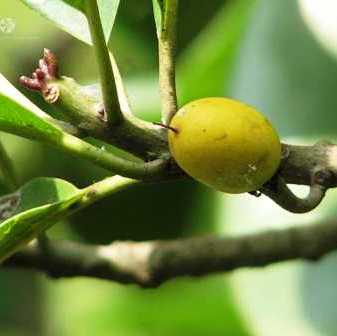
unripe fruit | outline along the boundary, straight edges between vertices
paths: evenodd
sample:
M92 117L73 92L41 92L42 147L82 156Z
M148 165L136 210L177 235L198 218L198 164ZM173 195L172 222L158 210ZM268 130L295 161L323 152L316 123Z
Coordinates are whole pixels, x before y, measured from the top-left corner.
M242 193L257 190L274 175L279 166L281 157L281 146L279 138L275 130L266 118L253 108L237 101L223 98L204 98L189 103L181 108L171 120L169 134L169 146L172 155L180 167L193 178L218 190L229 193Z

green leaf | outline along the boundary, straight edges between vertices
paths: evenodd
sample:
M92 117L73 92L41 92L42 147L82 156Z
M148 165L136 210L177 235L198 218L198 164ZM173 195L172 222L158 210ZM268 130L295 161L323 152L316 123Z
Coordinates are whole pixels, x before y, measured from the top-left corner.
M55 178L38 178L31 181L25 185L20 189L21 195L21 201L17 211L18 213L37 207L48 204L50 204L64 200L65 200L79 192L79 189L78 189L70 183L61 179Z
M0 216L3 221L0 225L0 262L8 257L30 241L38 236L57 221L95 202L100 199L108 196L138 182L139 181L119 176L114 176L100 181L81 190L63 180L55 178L39 178L31 181L24 186L15 193L0 198Z
M56 220L60 219L64 215L69 213L69 208L83 195L83 191L78 189L71 184L63 180L55 178L39 178L29 182L16 192L12 194L0 198L0 219L4 220L0 225L0 262L6 258L54 224Z
M189 101L200 98L210 96L223 96L224 92L228 92L228 87L231 81L233 66L237 58L243 35L246 30L252 13L256 6L257 0L237 0L224 5L216 16L182 55L179 61L177 73L178 75L179 100L183 104Z
M54 142L55 138L60 138L63 133L60 129L49 122L50 117L31 102L17 90L0 74L0 130L35 140L50 141Z
M59 27L80 40L89 44L91 44L91 39L87 20L83 11L85 0L50 0L46 1L28 0L21 0L24 4L33 9L49 20L55 23ZM108 42L119 5L119 0L98 0L98 4L104 33L106 39Z

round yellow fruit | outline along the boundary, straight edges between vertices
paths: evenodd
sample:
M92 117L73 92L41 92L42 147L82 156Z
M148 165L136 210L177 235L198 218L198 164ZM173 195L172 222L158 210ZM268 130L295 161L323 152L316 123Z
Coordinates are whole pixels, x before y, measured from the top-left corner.
M242 193L257 190L274 175L279 166L281 157L281 146L278 134L266 118L252 107L231 99L221 98L204 98L189 103L181 108L171 120L169 134L169 146L172 155L180 167L191 177L218 190L229 193Z

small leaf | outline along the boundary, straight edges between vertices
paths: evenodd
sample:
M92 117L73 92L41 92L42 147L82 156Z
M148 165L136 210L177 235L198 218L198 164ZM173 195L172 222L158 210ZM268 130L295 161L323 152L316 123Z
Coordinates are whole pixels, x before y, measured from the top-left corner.
M61 179L55 178L38 178L31 181L25 185L20 189L21 196L20 197L20 203L17 212L22 212L36 207L61 201L67 199L80 191L70 183Z
M69 209L75 202L81 198L83 192L71 184L63 180L55 178L39 178L29 182L16 192L12 194L0 198L0 215L4 220L0 225L0 262L26 244L52 225L64 215L69 213Z
M87 20L83 12L85 0L50 0L46 1L34 0L21 0L24 4L33 9L49 20L53 22L58 26L81 41L91 44L91 39ZM119 5L119 0L98 0L98 4L104 33L106 39L108 42Z
M52 140L53 143L56 138L60 138L63 133L60 129L49 122L50 117L41 110L25 97L0 74L0 130L28 138L45 141Z

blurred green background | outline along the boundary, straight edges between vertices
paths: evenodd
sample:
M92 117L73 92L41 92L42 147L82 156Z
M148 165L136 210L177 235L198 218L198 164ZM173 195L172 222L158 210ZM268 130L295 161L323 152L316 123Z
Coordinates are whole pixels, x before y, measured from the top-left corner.
M155 336L160 335L306 335L337 335L336 280L336 259L333 255L314 265L297 262L285 263L262 270L237 271L232 275L220 275L199 279L181 279L170 282L155 290L142 290L135 287L88 279L51 280L42 275L25 271L4 270L0 272L0 335L81 335ZM255 106L268 116L283 138L292 142L309 143L321 138L336 139L337 105L337 65L335 56L321 46L303 20L297 1L241 0L223 1L182 0L180 5L178 49L178 96L180 104L195 98L223 95L235 97ZM54 227L50 232L50 237L83 241L90 243L109 243L117 239L137 240L174 238L216 232L244 233L267 228L306 223L334 215L336 193L330 192L322 207L307 215L290 215L264 198L258 200L250 196L225 196L191 181L133 188L104 200ZM0 32L0 70L16 87L18 76L32 72L45 46L58 54L62 74L73 77L85 85L95 82L96 70L91 48L62 31L17 0L2 0L0 4L0 20L7 17L15 23L15 29L9 33ZM159 120L159 99L157 77L157 57L155 31L150 0L122 0L110 43L115 52L135 112L146 120ZM1 133L1 138L14 161L22 184L35 176L52 176L67 179L78 186L85 186L107 175L106 171L42 145ZM38 104L53 113L38 96L18 88Z

